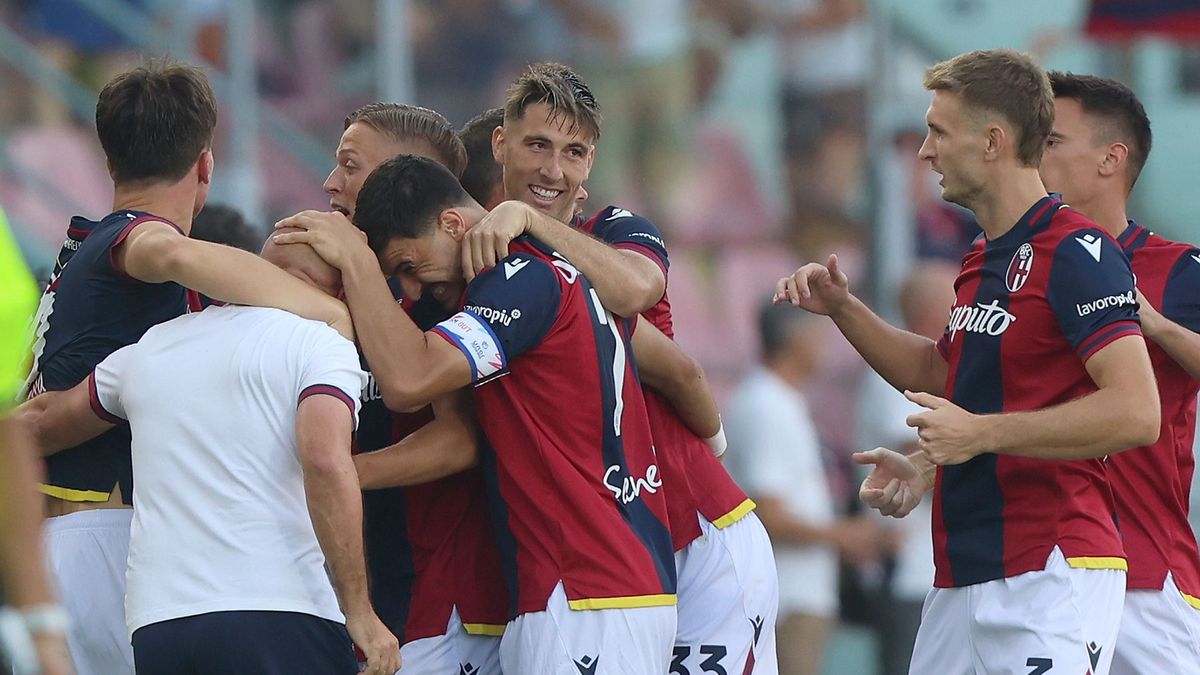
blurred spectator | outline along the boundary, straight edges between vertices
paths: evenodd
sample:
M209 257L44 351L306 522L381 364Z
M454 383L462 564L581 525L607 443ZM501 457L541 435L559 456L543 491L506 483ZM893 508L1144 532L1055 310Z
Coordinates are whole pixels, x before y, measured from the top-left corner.
M877 558L880 539L878 526L865 518L838 519L827 482L818 440L802 390L818 363L820 321L789 306L766 306L760 311L763 363L745 379L729 406L726 427L730 444L729 469L757 505L757 512L773 540L780 583L780 602L777 629L780 672L789 675L816 675L821 673L825 646L838 614L838 553L858 563Z
M194 239L227 245L257 254L262 247L265 234L258 228L247 222L239 211L231 207L219 204L207 203L193 220L190 237Z
M927 499L902 520L880 518L893 531L897 549L883 566L874 568L875 574L863 574L868 579L873 579L871 615L879 642L879 675L903 675L907 673L924 600L932 585L934 570L931 546L931 504ZM865 450L881 446L906 454L918 450L916 431L906 425L906 416L925 410L907 399L868 368L860 391L858 425L860 448ZM905 329L937 341L942 336L954 298L954 284L959 268L950 262L932 261L919 264L912 269L900 289L897 300Z

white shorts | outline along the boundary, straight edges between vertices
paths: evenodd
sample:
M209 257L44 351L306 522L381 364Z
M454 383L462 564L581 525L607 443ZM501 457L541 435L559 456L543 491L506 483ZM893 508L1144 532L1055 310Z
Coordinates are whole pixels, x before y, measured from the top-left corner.
M672 606L585 610L571 610L561 581L550 596L546 610L522 614L508 623L499 649L503 673L549 675L661 675L668 672L672 642L676 629L676 608Z
M715 672L744 673L751 662L756 675L774 675L779 672L775 644L775 630L779 600L778 578L770 540L760 520L752 512L725 528L719 528L700 516L701 536L675 555L678 578L678 629L675 639L670 672Z
M1161 591L1140 589L1126 591L1125 606L1110 675L1139 675L1151 673L1170 673L1174 675L1200 675L1200 610L1189 605L1175 584L1169 573Z
M1056 546L1043 570L958 588L934 588L927 596L909 670L910 675L1056 675L1060 673L1106 675L1109 671L1120 622L1126 579L1124 571L1105 569L1078 569L1070 567Z
M59 598L71 621L67 636L68 647L78 675L132 675L134 671L133 654L125 618L124 602L132 509L97 509L48 518L45 523L44 536L47 559Z
M462 675L500 675L500 636L475 635L466 633L456 608L452 612L445 634L411 641L401 646L401 667L397 675L422 675L426 673L442 673Z

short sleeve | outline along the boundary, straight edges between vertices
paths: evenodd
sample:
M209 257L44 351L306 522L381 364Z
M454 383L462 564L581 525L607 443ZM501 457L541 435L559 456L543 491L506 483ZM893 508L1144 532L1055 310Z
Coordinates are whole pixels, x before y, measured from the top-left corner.
M477 277L467 287L465 306L458 313L434 327L433 331L462 351L472 368L472 381L478 384L507 372L509 361L535 348L549 332L557 319L562 299L557 269L545 261L526 254L514 254L502 260L500 264ZM578 274L572 269L567 274Z
M114 352L100 362L88 377L89 397L91 408L98 417L113 424L118 424L127 420L128 416L123 405L121 393L121 385L135 354L138 345L136 343L124 347Z
M1194 332L1200 332L1200 249L1192 248L1178 258L1167 279L1163 294L1161 313L1170 320Z
M1136 299L1132 272L1128 259L1112 239L1095 228L1070 233L1058 244L1054 254L1046 295L1062 333L1084 362L1105 346L1121 337L1140 334L1140 326L1136 313Z
M664 238L658 228L650 221L623 208L611 206L598 213L593 220L592 234L615 248L639 252L651 259L666 273L669 267L668 254Z
M315 337L307 343L307 349L300 375L299 390L297 405L307 397L315 395L330 395L346 404L352 415L354 428L357 429L359 412L361 404L360 396L367 382L366 373L361 369L358 353L354 345L331 328L322 325L315 328Z

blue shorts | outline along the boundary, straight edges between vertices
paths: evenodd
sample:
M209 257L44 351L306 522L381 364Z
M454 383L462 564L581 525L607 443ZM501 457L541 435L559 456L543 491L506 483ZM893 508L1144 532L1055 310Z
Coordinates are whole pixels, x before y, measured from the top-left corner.
M351 641L344 625L308 614L271 611L229 611L208 613L150 624L134 631L132 641L136 672L140 675L290 675L296 673L311 673L356 675L358 668Z

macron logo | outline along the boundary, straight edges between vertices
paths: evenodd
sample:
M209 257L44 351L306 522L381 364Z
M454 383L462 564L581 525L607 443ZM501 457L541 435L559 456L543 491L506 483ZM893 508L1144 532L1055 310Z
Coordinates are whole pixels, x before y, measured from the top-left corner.
M632 217L633 215L629 210L618 208L613 210L610 216L605 221L612 221L621 218Z
M1101 239L1097 236L1093 234L1085 234L1084 236L1074 238L1093 258L1098 263L1101 257Z
M504 264L504 271L506 280L510 279L517 273L527 265L530 261L517 258Z
M1194 254L1190 257L1198 263L1200 263L1200 254Z

